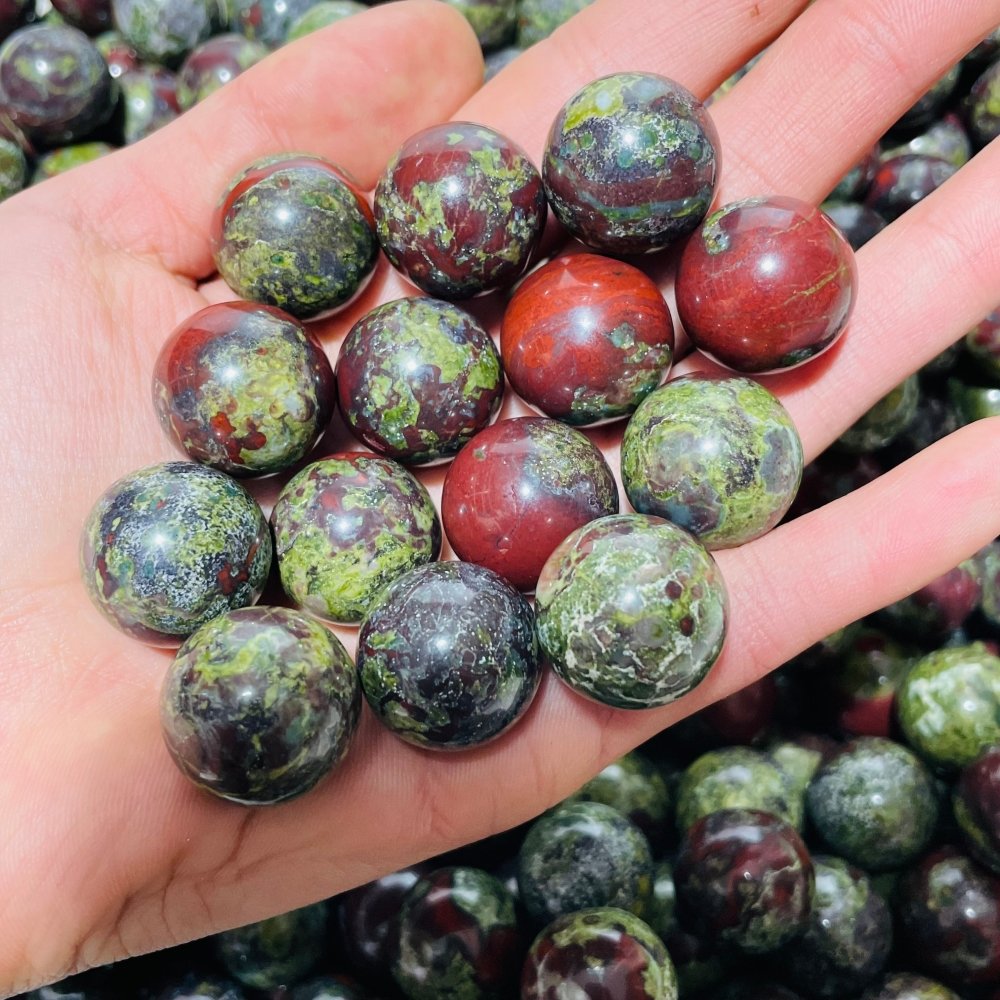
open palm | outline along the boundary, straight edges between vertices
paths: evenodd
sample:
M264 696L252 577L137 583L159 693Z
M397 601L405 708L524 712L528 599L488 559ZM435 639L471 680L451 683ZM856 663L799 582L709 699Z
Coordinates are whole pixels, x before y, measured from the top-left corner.
M158 348L175 325L209 301L233 297L213 281L207 234L212 207L231 175L259 155L290 150L317 152L344 166L370 188L394 148L413 131L451 116L490 124L522 144L537 162L555 110L584 82L617 69L663 72L704 97L741 63L780 35L758 66L713 111L723 148L720 200L775 192L817 201L913 100L1000 20L1000 0L832 0L783 0L677 0L666 10L648 0L600 0L482 89L476 42L455 12L430 0L410 0L361 14L282 50L168 128L132 148L23 193L0 207L0 419L7 458L0 487L0 882L0 993L22 989L79 968L178 942L305 904L424 857L523 821L572 790L612 759L682 716L762 675L825 634L907 593L956 564L1000 532L1000 425L993 419L963 429L857 493L719 557L732 597L730 636L722 659L697 693L666 709L628 714L589 704L549 679L525 721L495 744L460 755L434 755L397 742L366 716L345 765L313 794L280 807L254 811L211 799L188 785L171 764L158 733L158 689L170 655L115 633L89 604L76 557L80 526L99 492L125 472L174 456L152 413L148 385ZM874 240L859 255L861 290L851 329L835 351L807 369L767 380L793 414L810 460L875 401L995 307L1000 280L1000 147L994 142L949 182ZM353 317L409 289L383 266L361 302L320 329L332 357ZM593 434L614 458L615 428ZM705 365L692 356L674 370ZM442 473L422 477L434 491Z

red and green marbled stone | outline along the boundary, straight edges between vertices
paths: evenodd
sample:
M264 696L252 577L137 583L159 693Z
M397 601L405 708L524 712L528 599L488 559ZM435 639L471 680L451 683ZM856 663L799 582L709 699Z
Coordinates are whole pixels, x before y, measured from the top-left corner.
M294 987L289 994L289 1000L366 1000L367 996L360 987L344 977L328 975L309 980Z
M874 179L865 201L868 206L876 211L889 222L893 221L939 187L959 169L952 163L938 157L916 154L902 154L882 163Z
M178 326L166 341L153 368L153 402L163 430L190 458L236 476L266 475L288 468L307 454L325 430L335 406L335 386L332 368L317 338L291 316L275 308L240 302L227 302L207 306Z
M224 474L193 463L171 462L143 468L116 481L98 500L85 522L81 543L81 568L87 592L100 611L121 631L154 645L175 646L206 622L225 612L254 603L262 592L270 568L272 552L271 534L259 506L241 486Z
M26 157L20 146L13 141L0 136L0 202L19 192L25 187L28 176L28 166Z
M425 129L408 139L389 162L376 187L374 201L376 227L380 243L390 263L427 294L447 300L467 298L512 284L524 271L543 231L548 208L540 176L523 150L509 139L487 126L451 121Z
M313 6L316 0L227 0L232 10L230 22L233 29L242 33L249 39L264 45L269 49L276 49L284 45L295 22Z
M966 100L966 115L970 131L978 147L983 148L1000 133L1000 58L991 63L974 83Z
M595 0L520 0L517 7L518 28L517 33L517 44L522 49L533 45L552 34L555 30L593 2Z
M212 252L221 277L239 296L283 309L300 319L313 319L347 305L363 288L372 275L378 252L371 210L363 194L343 171L317 156L289 153L266 157L252 163L236 176L221 199L211 224Z
M911 375L878 401L837 439L836 448L855 454L863 454L888 446L912 423L917 413L921 398L920 385L916 375Z
M344 647L329 630L294 610L260 606L225 613L207 623L182 645L166 676L161 695L161 721L167 747L183 774L198 786L222 798L248 805L272 804L297 796L313 788L345 756L359 719L360 691L355 670Z
M336 371L339 404L349 430L371 449L403 462L422 464L448 460L497 415L503 395L503 374L498 352L491 338L472 316L452 304L428 298L407 298L384 303L359 319L341 346Z
M541 173L553 212L570 233L598 250L618 255L649 252L661 249L696 228L708 210L713 197L718 171L718 138L715 127L701 103L680 84L652 73L624 72L600 78L584 86L559 111L549 133Z
M111 0L114 24L133 48L148 62L175 66L193 49L227 24L230 12L227 0Z
M559 917L541 932L532 945L524 966L521 981L521 1000L562 1000L570 989L589 1000L678 1000L677 978L671 959L663 943L645 922L630 912L612 907L597 907Z
M267 47L240 34L230 33L213 37L197 46L186 58L178 73L177 100L182 110L188 110L268 55Z
M177 79L175 73L154 64L141 64L120 74L118 78L122 94L123 114L123 135L126 145L134 144L177 118L181 112L177 99Z
M536 589L537 629L540 645L558 675L577 692L598 702L621 708L641 709L666 704L686 694L702 681L721 652L725 635L728 599L720 571L709 553L687 532L659 518L638 514L604 516L574 531L554 551L543 568Z
M438 558L442 540L440 521L428 492L404 467L388 459L360 453L340 453L314 462L294 476L281 492L272 512L276 554L282 585L289 597L301 608L326 620L343 623L360 623L383 587L405 572Z
M367 9L366 5L355 0L319 0L293 22L287 34L287 41L291 42L355 14L363 12Z
M51 150L36 159L31 179L31 184L36 184L112 153L116 148L107 143L99 141L72 144Z
M973 857L996 873L1000 875L1000 743L987 749L973 761L964 767L954 788L952 798L954 816L959 826L962 838Z

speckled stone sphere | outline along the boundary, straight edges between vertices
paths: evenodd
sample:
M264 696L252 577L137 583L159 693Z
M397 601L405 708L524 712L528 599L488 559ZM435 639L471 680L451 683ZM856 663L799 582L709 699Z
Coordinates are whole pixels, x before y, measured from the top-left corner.
M58 146L83 137L106 121L113 112L117 91L104 59L89 38L79 30L64 25L40 24L18 29L0 47L0 107L6 120L32 143L44 147Z
M829 349L843 333L852 310L857 292L857 270L852 249L838 229L818 208L800 200L780 195L733 202L714 212L686 245L679 264L675 288L680 319L694 346L720 364L741 372L766 373L797 367Z
M487 126L461 122L450 122L429 127L408 139L390 160L375 189L374 208L378 239L390 263L420 289L433 297L450 300L467 298L510 285L523 273L541 236L548 209L540 175L523 150L509 139Z
M448 4L461 12L470 23L482 48L489 49L501 46L511 39L515 29L517 13L517 0L445 0Z
M26 184L28 173L27 160L24 153L18 145L10 140L0 137L0 202L22 190Z
M656 390L643 401L627 425L621 447L621 480L631 503L637 512L663 517L688 530L710 549L737 546L758 537L777 525L792 504L801 481L804 460L800 438L788 412L773 394L749 378L692 376L678 378Z
M905 154L885 161L877 172L865 201L866 205L876 211L889 222L893 221L939 187L954 174L957 168L952 164L940 158L916 154Z
M177 65L185 55L227 23L226 0L111 0L114 23L129 44L147 61L169 65Z
M405 897L399 917L399 946L392 968L393 978L409 1000L509 1000L517 980L522 947L513 897L496 878L478 869L467 867L439 868L418 881Z
M977 984L994 984L1000 981L1000 878L990 873L950 846L932 852L902 878L896 891L895 908L897 913L901 953L910 955L921 969L961 987Z
M290 27L287 34L287 41L291 42L296 40L352 15L363 12L367 9L366 5L355 0L320 0L299 16Z
M983 148L1000 133L1000 60L996 60L984 71L974 83L969 93L966 103L966 115L970 131L978 147Z
M963 768L952 796L954 816L958 823L963 841L973 857L1000 875L1000 744L991 747Z
M63 18L66 22L92 36L112 28L112 16L110 0L53 0L52 6Z
M828 201L821 204L821 209L837 227L855 252L886 228L887 222L873 209L855 202L842 202Z
M323 433L335 407L335 385L332 368L318 339L291 316L275 308L240 302L211 304L180 324L164 343L153 370L153 403L164 431L190 458L236 476L264 475L286 469L306 455Z
M459 558L488 567L522 591L533 591L544 562L571 531L599 517L619 512L618 492L614 477L599 449L581 432L545 417L523 417L499 422L479 432L457 456L444 481L441 507L445 533Z
M244 994L237 984L228 979L213 977L205 978L192 973L184 976L180 980L164 988L155 995L156 1000L244 1000ZM90 997L81 994L69 996L65 1000L90 1000ZM36 1000L50 1000L50 998L41 996ZM56 1000L53 996L51 1000Z
M681 844L674 872L680 918L698 934L723 942L751 955L771 952L798 936L807 927L814 884L813 867L807 848L795 830L784 821L768 813L753 810L723 809L700 819L689 829Z
M110 154L116 148L105 142L84 142L51 150L36 159L31 181L33 185Z
M882 398L837 439L836 448L857 454L873 451L889 445L913 421L918 409L921 395L917 376L913 374Z
M230 22L234 29L243 33L247 38L260 43L271 49L279 48L289 40L289 34L294 23L314 5L315 0L228 0L234 7Z
M532 700L541 678L532 609L524 597L493 572L470 563L438 562L413 569L386 586L363 622L358 639L357 664L364 693L377 718L401 739L419 746L444 750L458 750L494 739L520 719Z
M595 0L521 0L518 4L518 17L517 44L523 49L533 45L552 34L555 30Z
M289 1000L366 1000L366 994L362 992L360 987L341 977L323 976L300 984L291 990Z
M948 769L961 767L971 762L987 747L1000 741L1000 657L993 655L981 642L966 646L940 649L920 659L905 678L897 696L897 712L904 735L910 746L932 766Z
M676 821L678 833L682 835L699 819L721 809L752 809L769 813L783 819L796 829L801 829L804 813L804 802L802 794L781 768L764 753L746 747L727 747L705 753L690 764L683 773L677 786Z
M535 822L524 839L518 858L517 877L521 903L531 922L540 927L560 916L590 907L615 906L643 916L651 897L653 864L649 842L639 828L616 809L598 802L570 802L559 806Z
M339 403L349 430L372 450L406 463L425 464L448 460L497 415L503 395L503 375L498 351L486 331L467 313L453 305L429 298L406 298L385 303L365 315L354 325L341 347L336 370Z
M907 154L917 154L946 160L957 168L963 166L973 155L972 141L959 116L954 113L948 113L929 124L925 130L910 137L896 145L884 147L879 155L882 162Z
M513 389L530 405L551 417L579 426L597 424L628 415L662 381L671 365L675 334L669 310L656 284L637 268L616 260L588 253L556 258L530 274L516 289L504 313L500 342L504 369Z
M281 154L254 161L234 179L218 204L211 226L212 253L220 274L238 296L280 308L301 319L312 319L347 305L363 288L372 275L378 252L372 213L362 193L342 170L318 157L305 154Z
M192 463L172 462L147 467L118 480L100 497L85 522L81 544L81 569L88 593L99 610L124 633L155 645L175 646L204 623L226 611L255 603L268 577L272 553L271 535L259 506L241 486L223 474Z
M879 975L887 962L892 946L892 917L887 903L873 889L868 879L862 872L836 857L813 855L815 886L809 919L804 933L784 948L776 958L785 978L806 996L823 1000L836 1000L855 995Z
M545 928L534 941L524 965L521 981L520 1000L555 1000L574 995L592 1000L677 1000L678 992L676 973L666 948L650 927L632 913L613 907L600 907L562 916Z
M598 702L621 708L639 709L667 704L699 685L721 652L725 634L728 600L722 575L711 556L690 534L666 521L644 515L615 515L599 519L576 530L556 548L543 568L536 589L537 632L541 648L559 676L577 692Z
M269 52L262 44L250 40L239 34L231 33L214 37L196 47L186 58L178 73L177 99L182 110L188 110L266 56Z
M305 978L325 955L327 946L327 911L325 903L318 903L243 927L223 932L215 937L217 954L226 970L243 985L258 990L268 990L295 983Z
M595 249L618 255L651 252L660 249L695 229L708 211L714 193L718 169L718 136L714 125L701 103L684 87L664 77L649 73L625 72L603 77L583 87L562 107L550 129L541 173L553 212L570 233Z
M960 1000L959 996L945 986L927 978L910 973L892 973L884 978L881 982L864 993L862 1000Z
M283 489L272 511L276 555L282 584L289 597L301 608L326 620L343 623L359 623L370 608L383 587L405 572L438 558L442 540L440 521L428 492L404 467L388 459L360 453L341 453L316 461L299 472Z
M866 737L854 741L839 751L819 769L809 786L806 798L808 814L821 839L837 854L868 871L881 871L900 867L915 860L927 846L936 826L938 815L938 800L932 776L915 755L898 743L875 737Z
M964 340L965 351L981 371L996 384L1000 384L1000 309L996 309L968 333Z
M126 145L134 144L177 118L180 112L176 94L177 82L175 74L159 66L144 64L120 74L118 81L122 93L123 115L123 135Z
M192 782L219 797L249 805L269 804L295 797L313 788L345 756L359 718L360 690L353 665L344 647L330 631L297 612L282 608L256 607L225 613L203 626L183 644L165 678L161 696L161 721L167 747L179 767Z

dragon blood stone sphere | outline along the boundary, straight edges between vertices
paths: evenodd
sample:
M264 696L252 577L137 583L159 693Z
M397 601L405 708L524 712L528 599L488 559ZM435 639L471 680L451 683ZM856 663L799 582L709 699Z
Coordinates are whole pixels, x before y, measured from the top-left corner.
M189 52L223 27L229 19L228 0L110 0L114 24L130 45L148 62L175 66Z
M310 614L341 623L360 623L383 587L406 571L435 560L441 551L441 525L428 491L404 467L388 459L360 453L340 453L315 461L292 478L282 491L272 511L275 547L282 585L289 597Z
M318 157L305 154L281 154L254 161L234 179L220 201L212 221L211 238L213 256L220 275L238 296L278 307L300 319L312 319L345 306L360 292L372 275L378 252L372 212L362 192L342 170Z
M708 211L714 193L718 170L718 138L714 124L700 102L687 90L671 80L651 73L625 72L603 77L585 86L564 105L551 127L543 160L542 174L546 192L555 214L570 233L597 250L619 255L656 251L695 229Z
M678 988L675 970L664 944L646 923L630 912L613 907L598 907L560 916L543 930L534 941L523 967L520 1000L557 1000L571 996L585 997L589 1000L677 1000Z
M592 254L578 254L554 259L533 272L516 289L505 312L501 332L501 354L505 372L514 391L531 406L556 419L578 426L600 423L628 415L659 384L671 366L674 336L671 314L656 284L640 270L623 262Z
M835 225L816 207L790 197L773 196L733 202L714 212L685 246L679 264L675 286L679 317L694 346L719 363L734 370L751 373L775 372L798 366L829 349L843 332L853 307L857 289L857 272L852 249Z
M356 672L344 647L330 631L295 610L257 606L226 613L205 624L182 645L166 677L161 696L161 719L166 745L183 774L200 787L228 800L255 805L279 802L308 791L335 766L345 754L359 719L360 691Z
M402 740L424 747L455 751L492 740L515 723L527 709L540 682L540 666L532 608L521 594L491 570L469 563L449 561L427 564L402 575L385 588L363 622L358 639L357 665L365 695L377 718Z
M335 406L335 384L332 369L319 341L291 316L275 308L242 302L228 302L208 306L184 322L170 335L154 365L153 402L164 431L193 459L235 476L263 475L283 470L303 458L323 434Z
M545 226L547 204L541 178L526 154L513 142L487 126L452 121L425 129L407 140L388 165L376 187L374 203L377 234L383 250L393 266L428 295L448 300L465 298L507 286L522 274Z
M95 605L117 627L129 635L155 645L175 646L206 622L224 612L254 603L261 594L270 569L272 550L270 531L259 506L239 484L220 472L189 462L170 462L145 468L116 481L99 499L85 522L81 545L81 566L85 585Z
M710 554L690 533L660 518L638 514L601 517L575 530L552 553L542 570L536 589L537 633L542 650L558 675L578 693L601 703L621 708L639 709L668 704L699 685L720 654L725 636L728 599L722 575Z
M621 446L622 483L635 511L663 517L692 532L708 549L741 545L774 528L791 506L801 481L803 466L802 443L788 412L774 395L751 379L692 375L676 379L648 395L628 422Z

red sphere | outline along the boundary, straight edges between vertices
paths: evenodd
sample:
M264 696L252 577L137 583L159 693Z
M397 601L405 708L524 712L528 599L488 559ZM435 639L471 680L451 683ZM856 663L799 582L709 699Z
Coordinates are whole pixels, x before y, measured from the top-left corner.
M511 298L504 317L501 334L501 353L505 372L516 393L543 413L575 425L589 425L627 415L660 383L671 365L674 336L671 315L654 281L633 266L601 256L582 254L554 259L527 277Z
M818 208L793 198L775 196L732 203L709 216L701 230L690 239L681 257L675 287L680 320L695 346L717 362L740 372L760 373L784 370L800 365L828 349L843 332L856 298L857 272L852 249L836 227Z

